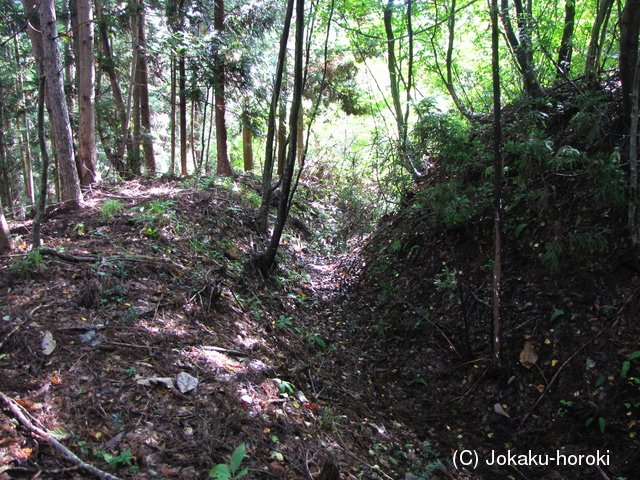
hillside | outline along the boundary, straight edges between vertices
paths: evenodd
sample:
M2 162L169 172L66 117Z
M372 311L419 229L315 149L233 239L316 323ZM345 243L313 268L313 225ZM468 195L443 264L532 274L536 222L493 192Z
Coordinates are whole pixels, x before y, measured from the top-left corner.
M53 212L43 226L44 249L39 256L28 252L29 222L12 223L12 231L24 239L19 251L0 259L0 391L6 396L1 403L0 478L209 478L210 469L222 464L249 468L246 478L275 479L572 479L633 478L640 467L638 424L640 397L638 271L628 252L623 171L615 153L616 92L604 89L581 96L559 89L543 105L515 104L506 110L504 263L503 268L503 366L497 369L490 360L491 237L493 229L486 148L492 143L484 126L461 138L456 152L477 152L474 160L446 157L442 148L425 183L408 193L399 210L384 216L373 233L340 256L345 218L326 184L307 182L301 187L274 271L265 279L252 262L263 244L255 224L259 185L255 178L133 181L101 186L87 193L88 206L79 213ZM607 465L488 465L494 455L557 455L565 456L606 454ZM27 430L28 419L100 472L78 469L45 439ZM453 462L463 450L479 454L480 464L475 470ZM447 119L430 116L431 125Z

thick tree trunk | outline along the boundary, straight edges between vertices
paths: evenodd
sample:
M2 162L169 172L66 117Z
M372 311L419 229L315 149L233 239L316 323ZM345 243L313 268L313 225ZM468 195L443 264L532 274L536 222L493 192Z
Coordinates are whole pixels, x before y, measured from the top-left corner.
M0 253L5 253L13 249L13 243L10 236L10 232L5 218L2 203L0 200Z
M53 0L40 0L38 11L40 16L42 44L42 55L41 60L46 80L46 88L52 129L55 140L55 150L61 184L61 201L73 208L79 207L82 202L82 195L77 171L74 159L72 136L61 74L62 70L58 44L58 34Z
M79 139L78 157L80 181L82 185L89 185L96 182L96 166L97 162L95 138L95 67L93 21L92 7L90 0L76 0L77 14L77 24L75 28L77 36L77 67L78 89L79 123Z
M224 55L220 52L214 62L215 87L214 88L215 117L216 129L217 168L216 173L222 176L233 176L234 172L231 166L228 153L228 136L226 122L226 106L225 91L226 77ZM224 25L225 16L224 5L224 0L214 0L214 26L216 31L223 32L225 28Z

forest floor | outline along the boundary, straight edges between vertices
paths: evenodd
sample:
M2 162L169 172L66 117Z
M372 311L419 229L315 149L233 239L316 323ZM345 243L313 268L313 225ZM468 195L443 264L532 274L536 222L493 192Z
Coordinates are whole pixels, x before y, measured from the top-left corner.
M373 235L339 256L332 244L335 206L321 200L321 185L303 185L273 272L265 279L251 263L263 241L255 226L257 181L247 176L235 181L212 179L206 185L172 181L136 181L97 187L86 195L87 207L79 212L52 212L43 226L44 249L40 255L29 254L30 221L11 223L12 231L24 238L12 254L0 260L0 478L150 478L203 479L218 465L248 469L247 479L493 479L630 478L640 469L638 364L638 272L588 264L588 273L565 271L552 278L523 254L506 279L504 367L498 370L491 362L485 264L491 240L478 239L479 231L492 232L485 218L453 239L439 231L424 233L418 219L405 214L387 215ZM600 465L561 465L529 466L521 456L513 465L489 464L493 455L525 454L602 456ZM53 438L77 456L73 461L53 446ZM574 292L560 280L571 277L583 286ZM442 260L456 258L452 275ZM479 468L461 462L479 459Z

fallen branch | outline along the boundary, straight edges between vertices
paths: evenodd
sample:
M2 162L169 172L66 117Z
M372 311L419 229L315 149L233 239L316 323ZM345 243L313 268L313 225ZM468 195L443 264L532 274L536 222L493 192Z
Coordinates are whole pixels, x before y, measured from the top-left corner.
M16 417L28 430L47 441L48 443L62 454L64 458L86 472L90 473L100 479L111 480L120 480L119 478L101 470L96 467L85 462L78 457L49 433L41 428L37 427L33 423L28 417L28 413L24 411L16 401L0 392L0 396L4 401Z
M69 253L49 248L39 248L38 251L42 255L55 257L65 261L73 263L90 262L130 261L133 262L150 262L156 264L165 264L174 267L175 271L181 271L185 269L185 267L175 262L165 259L160 259L149 256L134 256L136 257L118 255L102 257L102 256L87 255L85 256L73 255Z

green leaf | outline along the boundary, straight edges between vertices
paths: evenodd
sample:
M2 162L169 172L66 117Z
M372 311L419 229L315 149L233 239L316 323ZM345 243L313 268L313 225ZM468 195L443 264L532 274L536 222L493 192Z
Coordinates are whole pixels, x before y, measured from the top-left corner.
M247 468L249 467L246 467L236 475L236 479L241 477L247 474L249 469Z
M552 314L550 318L550 321L552 321L558 317L559 316L564 315L565 312L562 310L555 310Z
M228 480L231 478L231 474L229 468L226 464L218 464L209 471L209 476L219 480Z
M603 417L599 417L598 419L599 427L601 433L604 433L606 425L606 422L604 418Z
M640 350L634 352L627 356L628 360L633 360L639 358L640 358Z
M630 362L628 361L624 361L622 364L621 370L620 374L621 378L626 378L627 375L630 368Z
M235 476L235 473L238 469L241 463L244 458L246 451L245 443L243 442L235 449L231 457L230 464L231 471Z
M518 238L521 233L527 225L526 223L522 223L516 228L514 234L515 238Z

